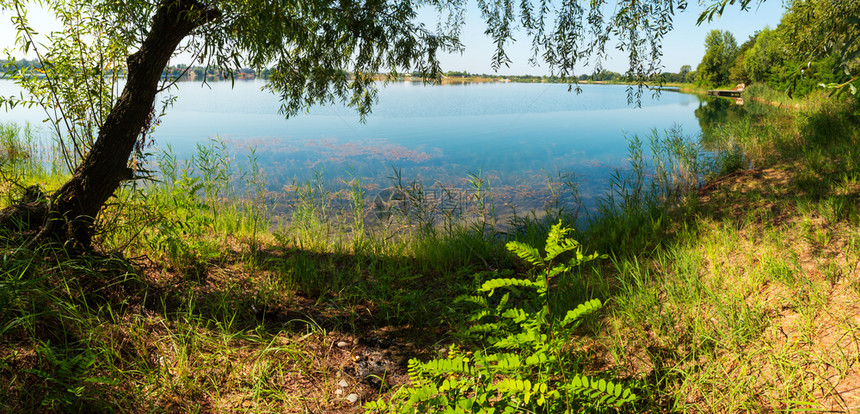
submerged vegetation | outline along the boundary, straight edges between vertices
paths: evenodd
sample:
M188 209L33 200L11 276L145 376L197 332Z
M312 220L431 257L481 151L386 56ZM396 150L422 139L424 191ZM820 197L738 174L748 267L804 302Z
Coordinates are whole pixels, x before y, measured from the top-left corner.
M289 209L276 214L253 151L237 165L216 140L199 146L194 156L178 161L169 148L151 156L161 174L126 186L97 222L96 250L80 256L57 246L29 246L23 233L4 234L0 286L0 367L2 411L214 411L283 412L377 410L526 408L541 413L566 409L631 412L758 412L796 410L850 410L858 404L855 388L860 357L860 323L856 304L860 295L860 155L856 150L860 132L857 104L821 97L804 101L800 111L764 106L707 129L700 142L674 130L629 139L631 166L617 172L595 211L584 217L574 205L557 205L543 213L500 218L493 207L493 191L479 173L470 178L476 187L465 214L448 214L423 196L420 185L402 185L378 205L355 176L344 178L345 191L333 191L320 180L294 184ZM62 161L30 129L7 124L0 128L3 205L59 184Z

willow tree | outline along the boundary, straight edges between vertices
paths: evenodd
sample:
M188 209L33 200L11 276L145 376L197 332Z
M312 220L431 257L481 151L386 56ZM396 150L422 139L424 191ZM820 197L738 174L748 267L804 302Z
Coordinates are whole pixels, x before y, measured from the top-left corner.
M468 0L35 0L56 15L64 29L39 37L27 21L27 7L33 0L4 0L0 5L18 29L17 50L38 55L40 76L31 76L21 67L14 76L30 94L4 98L5 105L36 104L46 109L61 135L69 139L69 181L42 200L9 207L0 212L1 223L23 223L41 239L47 238L89 246L95 221L107 202L123 183L135 178L136 148L143 146L153 119L161 114L155 100L159 92L171 85L162 83L162 75L172 59L189 59L228 74L244 67L272 69L267 87L281 98L283 113L288 116L317 103L346 102L365 116L376 98L375 74L417 71L430 82L440 77L439 53L463 52L459 37ZM497 46L491 62L496 70L510 62L504 49L514 41L514 35L525 37L532 47L532 63L544 65L553 75L575 82L575 70L582 68L600 69L608 47L620 48L629 58L628 80L641 84L660 69L661 39L672 27L673 14L686 7L686 0L621 0L612 5L603 0L565 0L553 3L546 0L477 0L487 32ZM418 17L421 9L432 11L439 18L429 26ZM637 99L642 87L631 92Z

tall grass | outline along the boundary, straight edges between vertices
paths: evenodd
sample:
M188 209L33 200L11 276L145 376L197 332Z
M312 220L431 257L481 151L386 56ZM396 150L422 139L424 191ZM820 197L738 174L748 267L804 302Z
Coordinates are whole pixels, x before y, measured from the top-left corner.
M212 260L217 260L232 243L242 243L249 247L248 254L256 254L269 228L270 212L268 207L265 176L258 165L255 151L249 153L247 163L236 166L222 141L214 139L196 146L196 151L180 161L169 145L155 155L155 167L159 173L150 181L133 181L122 187L115 204L110 205L101 216L101 242L105 248L150 255L162 258L174 268L196 275Z
M628 189L648 180L634 171L618 180L615 203L607 203L604 214L588 231L591 239L606 244L606 235L617 244L611 267L593 270L599 275L615 274L615 278L595 278L596 290L605 291L614 298L611 314L597 327L592 346L605 350L605 357L618 367L644 379L644 386L655 411L744 412L823 410L847 411L855 405L845 384L857 378L849 373L844 355L856 355L857 331L842 315L848 311L833 298L858 294L838 280L855 280L853 251L842 254L834 241L856 239L850 206L858 203L856 180L856 145L860 137L851 104L823 105L780 117L754 117L717 128L707 143L710 148L740 148L745 161L757 167L752 174L717 179L694 205L688 201L674 208L657 207L660 191L642 194ZM843 338L830 347L830 334ZM621 230L611 225L616 222L627 223Z
M548 309L572 309L576 304L600 298L605 308L587 318L563 340L584 374L606 371L631 386L640 398L634 411L751 412L808 409L836 399L835 390L854 379L858 334L840 301L860 296L855 268L860 255L857 185L860 181L857 122L844 106L823 107L777 121L764 114L717 128L702 142L675 129L629 140L629 167L618 169L596 208L583 216L574 179L564 173L547 181L553 195L545 211L500 218L492 181L479 172L469 176L469 191L429 188L394 171L389 189L365 188L360 177L349 176L335 189L320 170L312 181L294 183L281 193L271 193L254 151L238 162L217 139L198 146L194 154L180 160L169 147L150 160L160 173L153 181L128 183L101 218L100 252L75 258L56 248L11 252L24 243L13 234L0 236L0 340L10 345L0 352L0 411L210 411L338 411L350 406L331 392L350 366L337 342L389 324L395 333L419 327L424 336L410 337L427 357L438 342L451 343L464 317L451 298L474 292L493 272L526 273L504 245L511 241L542 247L554 223L577 228L585 252L607 252L611 256L559 275L548 286ZM704 181L753 166L760 171L785 172L775 185L755 181L698 194ZM826 320L840 339L827 348L817 321ZM126 258L105 252L124 250Z
M671 221L670 212L679 207L686 206L695 198L695 193L707 175L713 171L714 166L724 164L727 154L723 152L708 154L694 137L685 136L680 128L675 127L661 134L655 129L647 139L648 154L643 147L644 141L636 135L628 141L629 169L615 169L605 195L599 199L594 213L588 217L586 224L587 239L594 240L596 249L621 254L638 254L651 251L662 243Z
M3 199L0 206L10 205L21 198L29 186L39 184L54 185L62 179L64 175L59 167L62 162L57 156L59 152L55 140L46 140L38 129L26 122L23 127L15 123L0 123L0 190L3 194Z

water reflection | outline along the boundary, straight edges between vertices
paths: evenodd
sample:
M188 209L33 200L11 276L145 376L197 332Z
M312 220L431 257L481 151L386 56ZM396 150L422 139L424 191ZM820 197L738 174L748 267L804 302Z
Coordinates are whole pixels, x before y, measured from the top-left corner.
M714 129L725 123L738 121L744 118L747 113L742 98L732 98L712 97L708 96L701 99L698 107L694 112L697 119L704 138L707 140L712 134ZM738 104L737 100L741 101Z

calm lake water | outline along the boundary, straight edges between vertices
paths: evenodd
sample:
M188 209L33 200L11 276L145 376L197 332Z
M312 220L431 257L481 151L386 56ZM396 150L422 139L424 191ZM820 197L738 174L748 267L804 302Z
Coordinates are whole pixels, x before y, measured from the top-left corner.
M263 81L235 82L215 82L204 86L191 82L179 84L178 99L153 133L156 146L163 149L169 144L180 159L194 152L197 145L216 138L225 143L237 166L247 163L249 148L254 148L271 193L286 192L293 183L302 183L319 176L332 189L344 188L349 172L360 179L370 195L393 185L393 177L399 174L403 184L419 182L431 193L443 189L473 190L468 178L477 174L486 179L498 206L508 204L522 211L541 208L551 195L547 183L575 175L579 191L587 205L604 193L612 171L626 166L628 137L679 127L694 140L702 134L696 110L708 105L694 95L664 91L659 98L643 97L641 109L629 104L625 86L583 85L581 94L569 92L567 85L499 83L429 86L417 83L392 83L381 89L377 105L363 124L353 110L342 106L315 107L289 120L278 114L278 98L262 90ZM40 111L18 109L9 113L0 112L0 121L38 122L45 117ZM14 88L8 81L0 81L0 93L7 96Z

